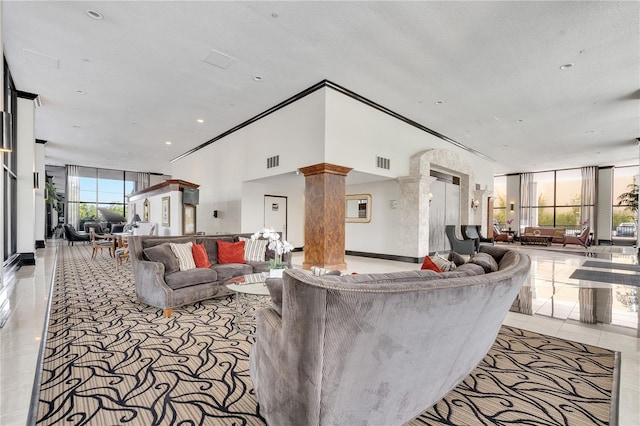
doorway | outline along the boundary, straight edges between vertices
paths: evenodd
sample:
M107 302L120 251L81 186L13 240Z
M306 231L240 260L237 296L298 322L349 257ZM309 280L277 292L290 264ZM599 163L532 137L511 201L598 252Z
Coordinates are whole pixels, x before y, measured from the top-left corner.
M450 251L451 247L445 232L445 225L458 225L460 214L460 178L443 173L431 170L431 176L438 179L430 185L430 192L434 195L430 203L429 226L429 252L432 254L436 252Z
M282 237L285 241L287 238L287 196L264 195L264 224L265 228L270 228L282 233Z

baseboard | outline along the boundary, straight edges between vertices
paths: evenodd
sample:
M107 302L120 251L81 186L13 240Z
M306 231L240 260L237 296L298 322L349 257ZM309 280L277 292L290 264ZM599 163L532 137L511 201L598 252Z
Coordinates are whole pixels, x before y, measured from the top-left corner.
M29 253L20 253L20 266L30 265L34 265L36 264L35 257L35 253L31 252Z
M420 263L423 261L419 258L407 256L403 256L384 254L373 253L354 251L346 250L345 253L346 255L363 257L388 260L410 263Z
M45 241L43 240L36 240L35 243L35 248L37 249L41 248L45 248Z

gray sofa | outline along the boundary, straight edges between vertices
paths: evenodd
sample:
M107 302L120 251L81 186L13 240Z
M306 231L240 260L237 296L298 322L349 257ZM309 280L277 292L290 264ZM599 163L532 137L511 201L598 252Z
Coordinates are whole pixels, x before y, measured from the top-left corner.
M231 235L187 236L138 236L130 237L130 255L135 281L136 293L138 301L164 310L165 316L170 317L174 308L219 296L224 296L230 293L224 284L231 278L242 275L268 271L269 261L274 255L273 250L266 249L264 262L255 262L224 264L218 264L217 241L237 242L239 237L250 238L252 234L235 234ZM179 244L190 242L204 245L211 264L211 268L198 268L180 272L177 259L168 247L169 242ZM290 255L286 254L284 258L290 268Z
M506 314L530 270L530 258L517 251L495 246L482 246L476 263L465 264L450 272L412 271L384 274L316 277L302 270L286 270L282 280L268 278L267 283L276 307L258 310L256 318L256 340L250 352L250 371L261 413L270 425L401 425L413 419L440 399L466 377L485 356L495 339Z

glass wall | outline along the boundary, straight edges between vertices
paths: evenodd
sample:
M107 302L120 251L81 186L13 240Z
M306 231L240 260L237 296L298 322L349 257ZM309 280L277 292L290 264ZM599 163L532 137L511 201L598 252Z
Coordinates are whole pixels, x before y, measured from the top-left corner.
M104 230L109 229L113 223L121 223L126 221L127 213L127 207L126 196L136 191L136 173L124 171L83 167L75 167L68 170L74 170L77 176L69 177L69 181L75 183L68 185L68 188L78 188L67 194L70 223L78 230L84 230L86 223L99 223Z
M2 170L4 181L3 195L4 221L4 261L16 254L17 250L17 143L16 137L17 119L17 93L7 64L4 62L4 88L5 100L4 98L5 111L11 114L11 124L10 128L6 133L12 140L13 151L2 154Z
M638 199L635 195L638 182L638 167L635 166L631 167L622 167L614 169L613 187L613 203L612 210L613 214L612 229L612 236L633 239L637 236L637 211Z
M587 224L582 222L582 217L593 217L592 213L594 208L594 204L582 205L582 189L583 178L581 169L562 170L532 173L529 186L528 184L530 205L522 205L521 233L526 226L537 226L560 227L565 228L567 234L579 233L583 226ZM506 215L500 216L500 206L495 206L494 215L498 220ZM495 177L494 186L503 184L497 179L504 179L504 177ZM582 209L589 209L589 211L582 212ZM496 202L500 199L498 195Z
M507 228L506 219L507 213L506 190L507 190L506 185L507 180L506 176L499 176L494 178L493 195L494 200L493 205L493 218L494 224L498 226L501 230Z

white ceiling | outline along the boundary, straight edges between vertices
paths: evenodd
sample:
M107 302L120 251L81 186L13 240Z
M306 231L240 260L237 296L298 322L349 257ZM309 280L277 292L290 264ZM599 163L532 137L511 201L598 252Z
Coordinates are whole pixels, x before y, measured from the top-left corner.
M638 165L636 138L640 136L640 2L272 2L100 1L3 1L2 32L5 54L18 90L39 94L43 105L36 111L36 138L47 140L46 164L70 164L140 171L167 172L170 160L326 78L417 122L495 159L496 174L598 165ZM202 62L213 48L233 58L225 69ZM85 12L91 9L103 14L103 20L90 19ZM574 63L570 69L560 70L561 64Z

